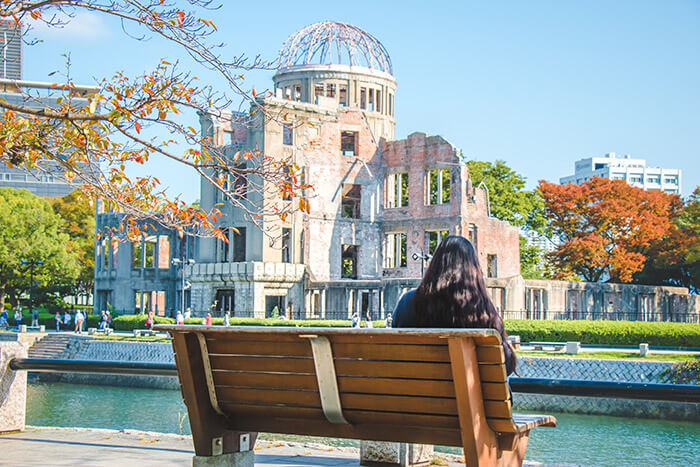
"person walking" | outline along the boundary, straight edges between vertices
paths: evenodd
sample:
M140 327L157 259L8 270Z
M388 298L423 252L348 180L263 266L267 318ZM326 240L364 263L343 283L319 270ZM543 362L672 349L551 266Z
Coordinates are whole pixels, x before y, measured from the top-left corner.
M16 325L18 328L21 324L22 326L23 317L22 308L21 304L18 306L14 315L15 323L16 321Z
M189 307L187 307L185 312L184 315L184 319L186 320L191 318L191 308Z
M366 313L365 320L365 328L369 329L373 328L373 323L371 319L369 311Z
M209 326L213 325L212 324L212 320L211 313L207 313L207 315L205 319L204 325Z
M106 314L104 310L101 312L100 320L98 326L98 330L104 330L106 325Z
M149 311L146 319L145 325L147 329L152 330L154 323L154 318L153 311Z
M105 329L109 329L111 328L112 318L111 313L108 309L106 312L105 321Z
M184 316L182 312L178 310L176 318L176 324L181 325L185 324L184 323Z
M357 313L353 313L353 314L351 317L351 327L354 328L358 328L360 327L360 323L359 318Z
M56 311L55 316L56 331L59 332L60 332L61 328L62 318L59 311Z
M75 333L80 334L82 334L82 327L84 319L84 315L82 311L80 309L75 313L74 317L75 325Z
M230 326L230 312L228 311L226 311L224 315L224 326L226 326L226 327Z
M8 315L6 311L7 310L2 309L4 310L0 313L0 327L8 328Z
M33 308L31 314L32 321L31 322L31 326L34 327L38 327L39 325L39 312L37 308Z
M66 310L64 315L64 319L63 323L65 328L69 331L72 319L71 316L70 312L67 310Z

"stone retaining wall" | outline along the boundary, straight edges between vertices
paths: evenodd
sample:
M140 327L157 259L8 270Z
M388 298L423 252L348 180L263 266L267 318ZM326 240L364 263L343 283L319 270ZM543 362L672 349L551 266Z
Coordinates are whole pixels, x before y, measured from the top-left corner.
M513 393L515 411L532 411L608 415L632 417L671 419L695 421L700 420L700 403L684 403L623 399L520 393ZM538 378L596 380L620 382L667 383L662 373L674 364L666 362L582 359L578 358L561 358L521 357L517 367L520 376Z
M700 404L565 396L537 394L514 393L514 408L519 411L561 412L694 420L700 419ZM594 380L629 382L666 383L660 373L671 367L673 363L647 361L599 360L576 358L566 358L520 357L517 368L521 377ZM101 341L89 339L75 339L61 357L82 360L103 360L163 363L174 363L174 356L171 344L159 343ZM31 377L36 381L59 381L72 383L171 389L180 389L176 377L155 377L78 374L35 374Z

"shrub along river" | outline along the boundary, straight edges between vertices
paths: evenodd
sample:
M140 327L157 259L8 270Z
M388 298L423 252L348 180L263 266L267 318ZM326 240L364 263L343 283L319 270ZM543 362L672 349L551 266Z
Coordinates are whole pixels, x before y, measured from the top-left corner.
M556 428L541 428L532 430L526 458L531 461L572 463L590 466L646 465L682 466L697 465L700 451L700 423L568 414L551 414L557 417L560 425ZM131 429L171 433L190 434L187 412L178 390L167 390L67 384L63 383L35 383L29 385L27 400L27 425L43 426ZM334 445L359 446L359 441L328 438L316 438L275 435L266 435L267 439L305 440ZM455 448L442 448L438 450L459 453Z

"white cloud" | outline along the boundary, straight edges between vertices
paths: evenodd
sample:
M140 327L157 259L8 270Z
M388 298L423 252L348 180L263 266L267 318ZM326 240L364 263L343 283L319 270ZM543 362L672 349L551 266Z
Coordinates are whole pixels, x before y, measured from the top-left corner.
M41 39L101 39L111 35L111 30L107 24L100 15L92 12L81 11L75 13L72 18L65 15L60 15L60 21L66 23L62 26L49 26L45 23L41 21L30 21L30 28L29 37L35 36ZM48 19L48 11L44 16Z

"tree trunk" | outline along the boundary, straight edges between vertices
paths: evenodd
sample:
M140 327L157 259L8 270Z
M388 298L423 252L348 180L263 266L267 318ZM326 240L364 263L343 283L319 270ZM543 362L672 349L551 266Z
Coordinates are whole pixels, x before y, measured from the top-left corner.
M1 314L3 310L4 312L5 300L5 285L4 283L0 283L0 312Z

